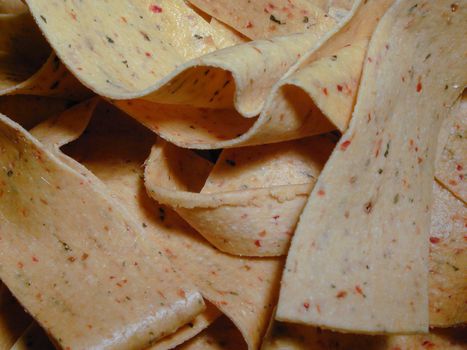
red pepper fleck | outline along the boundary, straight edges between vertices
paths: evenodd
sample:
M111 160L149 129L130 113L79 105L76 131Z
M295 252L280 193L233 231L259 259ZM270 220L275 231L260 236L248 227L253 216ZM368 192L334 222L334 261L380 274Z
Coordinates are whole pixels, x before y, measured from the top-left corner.
M150 5L149 8L151 12L156 13L160 13L162 12L162 8L156 5Z
M452 12L456 12L458 10L459 6L457 3L453 3L452 5L451 3L451 10Z
M18 268L22 269L24 266L25 265L21 262L18 262L17 264Z
M370 62L372 62L372 58L370 57L368 57L368 62L372 63Z
M76 14L74 12L70 12L70 15L73 20L76 20L77 18Z
M89 256L87 253L83 253L81 257L81 261L82 259L83 261L87 259Z
M248 21L246 25L246 28L252 28L253 26L252 22L250 21Z
M146 57L148 57L148 58L152 56L151 53L147 52L145 52Z
M261 247L261 241L259 240L255 240L254 244L258 247Z
M351 141L349 140L345 140L347 141L342 142L340 146L340 149L343 151L345 151L351 143Z
M436 244L440 242L440 238L436 237L430 237L430 239L429 239L431 243Z
M126 18L122 16L121 19L124 23L127 23L127 19Z
M327 88L323 88L322 91L325 96L328 96L328 92Z
M310 305L308 302L304 302L306 303L303 303L304 308L307 310L309 309Z
M272 217L273 219L277 220L280 216L281 215L276 215Z
M453 186L456 186L457 184L458 183L454 180L449 180L449 184Z
M34 256L32 256L32 261L34 262L38 262L39 260Z
M422 91L422 87L421 78L419 78L416 88L416 90L418 93Z
M88 323L87 328L91 330L93 327L90 323L89 325Z
M321 314L321 309L319 304L315 304L317 305L315 306L318 313Z
M186 296L186 294L184 290L180 289L179 289L177 293L180 297L185 298Z
M317 193L318 195L319 196L324 196L325 195L325 191L321 189L320 190L319 189Z
M264 230L260 232L259 235L261 237L267 236L266 235L266 231Z
M363 296L365 296L363 292L363 291L360 286L356 285L358 286L355 286L355 291L359 294Z
M463 169L462 165L458 164L457 163L456 170L458 171L462 171Z
M75 257L71 256L70 257L69 256L67 260L71 262L73 262L77 259Z
M343 89L342 85L337 85L337 89L340 93L341 91L342 93Z
M340 299L343 298L345 298L347 296L347 292L345 291L341 291L337 293L336 297Z

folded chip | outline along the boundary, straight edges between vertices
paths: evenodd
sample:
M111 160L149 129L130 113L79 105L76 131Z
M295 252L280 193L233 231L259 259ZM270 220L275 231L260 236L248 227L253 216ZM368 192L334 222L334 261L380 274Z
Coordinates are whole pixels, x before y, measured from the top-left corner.
M458 59L467 49L462 33L466 30L465 7L452 9L450 1L427 2L422 8L416 1L398 2L384 15L371 40L357 101L349 127L326 164L302 214L292 241L282 282L277 314L279 320L294 322L353 332L368 333L426 332L428 328L428 238L437 133L450 107L462 92L460 88L467 83L467 72ZM417 143L417 150L412 145L412 141Z
M308 195L335 144L328 136L320 136L311 138L276 144L225 150L221 153L215 165L193 152L160 141L154 146L150 156L146 163L145 182L149 195L160 203L170 206L210 242L220 250L235 255L258 256L276 256L285 254L295 227Z

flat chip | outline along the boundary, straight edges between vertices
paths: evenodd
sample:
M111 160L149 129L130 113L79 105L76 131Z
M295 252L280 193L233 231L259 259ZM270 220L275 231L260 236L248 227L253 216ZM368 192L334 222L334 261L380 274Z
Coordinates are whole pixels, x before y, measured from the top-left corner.
M467 43L464 39L466 7L458 7L454 12L449 1L429 2L421 6L415 1L402 1L396 3L384 16L373 35L367 57L357 102L349 128L332 154L311 194L299 221L292 243L283 277L276 319L362 333L427 332L428 325L428 239L437 134L444 116L462 91L451 87L466 85L467 72L457 57L467 52Z
M245 0L238 0L234 2L227 0L190 0L188 1L206 13L230 26L247 37L253 39L260 39L296 33L301 33L312 30L316 30L315 26L319 26L327 22L332 22L332 19L327 16L325 11L318 5L324 6L325 0L257 0L253 1Z
M438 148L440 153L437 159L437 166L435 174L436 178L459 199L467 204L467 182L465 179L467 175L467 96L464 94L460 101L453 109L450 118L442 125L446 129L446 137L441 140Z
M277 144L224 150L214 166L194 153L160 141L155 145L149 158L146 163L145 184L151 197L161 203L171 207L217 248L230 254L252 256L278 256L286 253L295 227L308 195L335 144L328 137L316 137Z
M111 346L116 349L146 346L171 333L192 320L204 309L203 300L187 281L183 281L166 258L158 252L157 246L144 237L142 230L133 217L125 212L120 204L113 199L103 185L82 167L60 155L58 148L63 142L74 140L86 124L95 103L91 100L68 111L57 120L38 126L32 131L41 138L42 144L18 125L4 116L0 116L1 163L5 164L0 174L2 181L0 209L2 234L1 278L19 301L50 334L54 341L63 348ZM54 135L51 139L45 131L55 127L63 128L63 138ZM125 328L124 335L119 334Z

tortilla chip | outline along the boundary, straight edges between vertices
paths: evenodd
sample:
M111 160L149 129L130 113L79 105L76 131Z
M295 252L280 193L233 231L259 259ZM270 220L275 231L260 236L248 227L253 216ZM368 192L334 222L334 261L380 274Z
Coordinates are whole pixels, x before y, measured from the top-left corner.
M20 13L25 12L28 10L26 5L20 0L0 0L0 16L1 14L5 14Z
M278 256L286 253L293 232L308 195L334 146L333 142L326 137L316 137L291 142L245 148L226 150L221 154L215 166L194 153L160 141L155 145L146 163L145 182L149 195L160 203L170 206L210 242L220 250L235 255L258 256Z
M429 286L430 326L445 327L467 323L467 251L465 231L467 223L467 206L456 198L448 191L435 182L433 186L434 192L434 202L432 210L430 241L430 265Z
M440 153L437 159L437 166L435 174L436 178L459 199L467 204L467 181L464 180L467 176L467 95L464 95L453 109L450 117L444 122L443 127L446 131L446 137L443 141L440 136L438 148Z
M32 17L28 12L17 14L0 15L0 31L2 35L0 39L0 95L11 94L25 94L55 96L78 100L90 96L90 92L77 81L66 69L55 54L50 52L50 48L38 29Z
M115 349L147 345L179 328L190 321L205 308L202 298L186 281L182 281L169 262L151 241L145 239L141 229L133 217L125 212L119 203L113 200L102 184L77 163L64 162L49 150L61 144L54 139L45 147L19 126L5 117L0 115L1 125L2 163L8 165L1 174L3 186L1 206L2 226L2 262L1 279L41 325L50 333L56 343L63 347L87 347L100 346L105 342L112 342ZM75 107L60 118L66 121L65 126L72 125L78 118L85 121L94 105L92 101ZM113 338L123 327L129 331L124 337ZM72 140L77 134L65 129L65 135ZM40 132L45 127L36 127L37 135L44 136ZM76 215L70 216L71 207Z
M5 286L1 283L0 288L0 349L9 349L15 342L26 328L31 322L30 316L25 313L23 309L14 298Z
M371 41L358 98L351 123L322 172L299 221L292 243L283 277L277 315L277 319L341 330L364 333L426 332L428 328L428 238L436 141L442 118L448 113L448 108L460 94L460 90L444 87L455 85L464 86L467 81L467 72L457 57L467 51L467 45L459 28L465 28L466 8L460 7L454 13L448 1L429 2L421 6L416 1L403 1L395 4L383 17ZM415 139L420 152L411 147L411 138Z
M327 21L332 24L333 20L327 16L325 11L318 6L323 4L326 0L257 0L253 1L241 0L234 2L227 0L189 0L190 3L199 8L206 13L230 26L247 37L253 39L260 39L289 34L316 30L316 26L324 25Z
M406 335L374 336L336 333L318 328L282 323L276 324L268 335L261 349L264 350L324 350L335 349L358 350L424 350L428 349L437 350L460 350L465 349L466 341L465 336L462 329L432 330L429 334L417 335Z
M65 99L53 98L39 96L23 95L13 95L9 96L0 96L0 112L19 124L24 128L28 130L45 120L64 111L72 106L73 102Z

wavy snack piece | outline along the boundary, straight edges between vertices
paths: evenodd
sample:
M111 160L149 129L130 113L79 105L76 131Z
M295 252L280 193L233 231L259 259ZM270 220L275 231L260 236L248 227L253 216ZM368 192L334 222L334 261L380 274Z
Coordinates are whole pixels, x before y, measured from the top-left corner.
M270 83L264 80L264 73L260 78L255 75L250 78L251 89L244 88L239 84L244 80L237 78L244 68L237 72L227 65L221 66L232 71L235 82L234 110L195 110L186 106L177 108L158 105L145 101L116 102L121 108L167 140L181 147L205 149L214 148L236 147L242 145L253 145L290 140L329 131L338 128L345 130L351 115L357 91L367 43L378 21L392 2L392 0L381 1L357 1L349 15L338 24L324 32L313 32L270 39L278 46L281 40L287 38L288 43L313 34L313 39L306 39L307 44L298 46L297 56L289 55L294 60L282 66L286 69L270 69L280 74L271 76ZM292 52L290 47L277 47L271 55L270 44L258 46L262 41L254 41L248 45L255 44L265 57L275 57L276 63L278 52ZM235 53L234 58L244 46L237 46L228 50L223 50L202 58L203 62L208 62L210 56L224 57L223 62L229 61L225 53ZM217 95L226 92L219 87L211 97L214 101ZM253 74L262 73L260 66L256 62ZM254 99L248 96L248 91L255 91ZM241 117L254 117L260 113L258 117L247 120ZM183 85L189 84L190 80L185 79ZM272 68L276 65L269 62ZM285 73L285 77L277 82ZM210 74L211 70L204 71Z
M139 227L133 218L124 212L121 206L113 200L103 186L63 162L23 129L5 117L1 116L1 140L3 169L1 173L2 193L1 209L2 223L2 280L31 314L49 333L58 347L85 348L102 347L118 349L143 347L176 330L203 311L205 305L200 295L178 277L169 261L155 250L149 250ZM93 103L89 102L70 111L65 117L70 129L77 123L75 116L86 117ZM43 136L44 126L36 127L38 137ZM76 214L69 216L70 207ZM164 296L157 294L158 290L163 291ZM74 133L68 130L72 140Z
M259 0L253 1L241 0L234 3L230 1L223 0L219 1L207 0L189 0L189 2L206 13L226 24L230 26L247 37L253 39L261 39L294 33L300 33L312 30L316 30L315 26L320 26L324 23L333 21L326 14L325 10L319 7L325 1L319 0Z
M22 94L43 95L59 97L65 97L71 99L83 99L90 96L90 91L83 87L66 69L54 53L52 53L48 44L43 38L32 17L27 11L19 14L0 14L0 31L3 35L0 39L0 95L11 94Z
M213 28L204 20L183 3L177 2L161 2L153 7L142 5L126 6L126 1L122 0L107 5L103 4L92 12L88 11L89 3L42 2L30 0L28 4L39 25L59 56L80 80L99 94L112 99L124 99L143 98L141 102L149 104L153 126L158 124L158 106L147 101L169 104L179 104L214 109L217 120L222 121L225 108L236 107L241 115L236 114L237 123L241 124L244 119L256 116L261 110L270 88L296 61L303 53L310 49L319 38L333 27L334 23L323 24L311 32L248 43L216 51ZM139 109L140 99L127 104L121 101L123 108L137 119L142 119ZM182 42L173 40L174 32L183 38ZM190 18L195 24L188 21L175 21L174 18ZM105 12L106 16L95 17L92 13ZM70 12L77 19L69 22ZM41 20L41 15L47 18L47 24ZM133 43L130 47L122 43ZM171 30L177 24L177 31ZM113 6L111 10L105 6Z
M74 102L65 99L45 97L43 96L21 95L12 95L10 96L0 96L0 113L6 115L24 128L28 130L45 120L53 116L61 113L72 106Z
M328 138L324 136L277 144L225 150L214 165L192 151L178 148L170 144L158 141L146 163L145 182L149 195L160 203L170 206L213 245L222 251L235 255L258 256L276 256L285 254L300 213L308 195L335 144Z
M465 86L467 73L457 58L467 50L462 34L465 28L465 6L453 7L449 1L426 2L398 1L386 14L378 26L370 45L357 103L350 126L333 152L312 192L299 221L292 243L283 277L277 319L347 331L368 333L423 332L428 328L428 238L437 131L448 109L461 92L452 85ZM412 138L417 140L418 152L411 145Z
M282 262L276 259L243 259L224 254L215 249L168 208L156 204L146 195L142 177L143 173L142 165L154 141L154 135L134 121L123 116L121 112L102 104L94 114L92 121L85 134L72 144L64 147L65 151L83 164L99 177L114 194L114 198L125 204L126 211L137 218L147 238L164 247L163 251L181 274L196 285L204 297L231 319L238 328L250 349L257 349L270 319L273 305L276 301ZM45 123L41 128L50 140L63 140L54 143L62 144L69 140L62 135L70 130L76 136L83 130L83 126L65 127L67 123L53 124L50 130ZM81 165L82 171L88 173L88 177L94 176ZM70 161L69 157L62 155L62 161ZM188 338L177 338L181 342Z
M437 158L437 166L435 174L436 178L448 189L456 196L465 203L467 203L467 183L465 179L467 175L466 171L467 167L467 98L465 92L457 107L453 109L451 116L443 125L443 129L440 133L446 133L445 137L441 139L438 148L440 152Z
M429 334L407 335L373 336L337 333L322 329L292 324L282 323L276 325L271 329L262 346L261 350L324 350L335 349L360 350L463 350L467 344L462 328L458 329L432 329Z
M0 0L0 14L23 13L22 12L27 12L27 6L20 0Z

